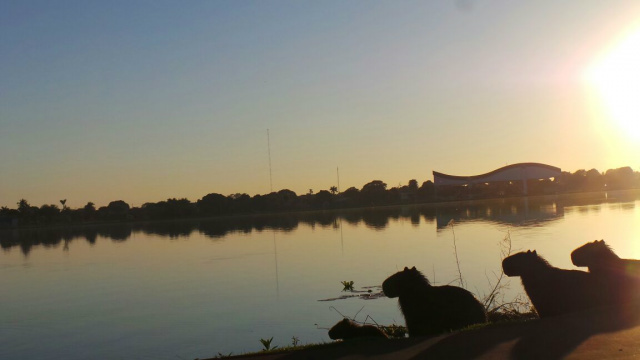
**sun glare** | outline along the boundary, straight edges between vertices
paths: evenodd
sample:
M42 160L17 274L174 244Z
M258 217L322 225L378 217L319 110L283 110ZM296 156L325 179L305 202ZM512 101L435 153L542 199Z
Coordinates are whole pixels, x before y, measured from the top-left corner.
M608 115L608 126L618 129L610 129L623 134L633 141L640 141L640 28L637 29L621 39L611 50L593 63L586 72L586 79L595 89Z

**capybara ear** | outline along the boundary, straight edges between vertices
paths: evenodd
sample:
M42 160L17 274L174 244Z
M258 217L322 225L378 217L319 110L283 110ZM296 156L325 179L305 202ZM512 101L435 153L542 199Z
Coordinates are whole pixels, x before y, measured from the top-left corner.
M345 323L349 323L349 319L347 318L343 318L342 322Z
M414 265L411 270L414 270L415 272L416 268Z
M527 254L530 254L531 252L531 250L527 250Z
M533 250L532 254L537 255L537 251L535 250Z
M404 267L404 271L408 271L409 270L408 267Z

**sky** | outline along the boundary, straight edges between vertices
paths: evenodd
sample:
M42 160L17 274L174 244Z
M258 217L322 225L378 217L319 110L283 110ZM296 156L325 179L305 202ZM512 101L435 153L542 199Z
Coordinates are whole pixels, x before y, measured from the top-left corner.
M301 194L338 186L341 191L380 179L391 187L433 179L432 170L454 175L476 175L518 162L540 162L571 171L595 168L601 171L624 166L640 171L640 113L636 99L640 91L640 2L588 0L494 1L490 0L426 1L165 1L64 1L0 0L0 205L14 208L21 198L33 205L56 204L63 198L72 209L91 201L100 207L121 199L133 206L175 198L199 199L208 193L256 195L287 188Z

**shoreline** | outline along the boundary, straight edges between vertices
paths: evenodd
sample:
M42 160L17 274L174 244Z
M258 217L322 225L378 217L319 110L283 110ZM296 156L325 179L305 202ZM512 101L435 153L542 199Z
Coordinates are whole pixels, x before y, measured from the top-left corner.
M603 359L630 359L640 357L640 305L633 305L628 307L598 309L535 320L497 323L428 338L382 339L365 339L314 345L306 348L286 350L277 352L262 352L237 355L212 357L206 360L222 358L241 360L351 359L370 359L374 360L391 359L568 359L596 360Z
M385 209L409 207L424 208L463 206L504 201L545 199L546 200L568 198L575 196L604 195L604 199L608 199L608 194L634 193L640 196L640 189L626 189L624 190L602 191L576 192L542 195L519 196L473 199L446 200L433 202L389 204L370 206L362 206L338 208L271 212L236 214L212 216L178 217L162 219L107 220L99 221L78 222L43 224L34 224L11 226L0 226L0 231L7 230L37 230L62 229L118 225L142 225L162 223L175 223L195 221L218 221L257 218L264 218L294 215L307 215L348 212L355 212L370 209Z

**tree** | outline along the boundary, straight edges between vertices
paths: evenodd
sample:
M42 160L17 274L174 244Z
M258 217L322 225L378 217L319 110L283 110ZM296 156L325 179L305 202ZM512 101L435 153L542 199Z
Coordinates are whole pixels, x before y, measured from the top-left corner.
M95 206L93 202L88 202L83 208L82 210L85 220L91 219L95 216L96 212L96 210Z
M374 180L366 184L365 184L360 192L362 198L365 204L380 204L385 202L387 196L386 192L387 184L379 180Z
M21 199L17 204L18 204L18 211L21 219L28 221L34 221L38 211L38 208L36 207L31 206L25 199Z
M206 195L201 199L196 202L196 205L201 212L208 215L222 215L227 213L229 205L230 199L229 199L223 195L216 193L211 193Z
M628 189L633 187L636 176L631 167L622 167L620 168L607 170L604 176L605 178L607 189L613 190L614 189Z
M360 192L357 188L353 187L350 187L341 194L347 198L350 198L355 199L359 196Z
M329 192L330 191L324 190L320 190L313 198L313 203L314 207L319 208L325 208L329 207L333 199L334 195Z
M365 184L361 190L361 192L378 192L385 191L387 187L387 184L380 180L374 180L370 182L366 184Z
M587 185L589 190L600 190L604 187L605 179L603 175L599 171L595 169L592 169L586 172L586 179Z
M184 198L179 199L171 198L166 201L166 205L169 213L171 217L183 217L193 215L196 211L196 207L188 199Z
M60 201L60 202L62 206L62 210L66 210L68 209L66 205L67 199L63 199L61 200Z
M428 181L423 182L421 186L418 190L418 196L421 201L431 201L435 199L435 187L434 183L430 180L426 180Z
M38 217L46 222L51 222L55 220L57 220L56 219L60 213L60 209L55 205L47 205L45 204L40 207L39 211L39 215Z
M291 204L297 201L298 196L297 195L294 191L288 189L284 189L277 192L278 197L285 203L287 204Z
M129 204L121 200L116 200L118 201L113 201L108 204L107 208L107 212L108 216L112 219L124 220L128 217L130 208Z
M418 184L417 180L413 179L409 181L408 186L410 191L414 191L414 192L418 190Z
M88 202L84 207L83 209L87 212L91 212L91 213L96 211L95 206L96 205L92 202Z
M251 198L248 194L244 193L237 193L228 196L229 199L231 199L231 203L230 208L232 213L247 213L251 211Z
M335 195L338 191L337 187L335 186L331 186L329 190L331 193Z
M17 203L18 207L18 211L23 215L25 215L29 213L31 207L29 203L24 199L22 199Z
M122 212L127 211L130 209L130 205L125 202L122 200L116 200L118 201L113 201L108 204L107 208L110 210Z

